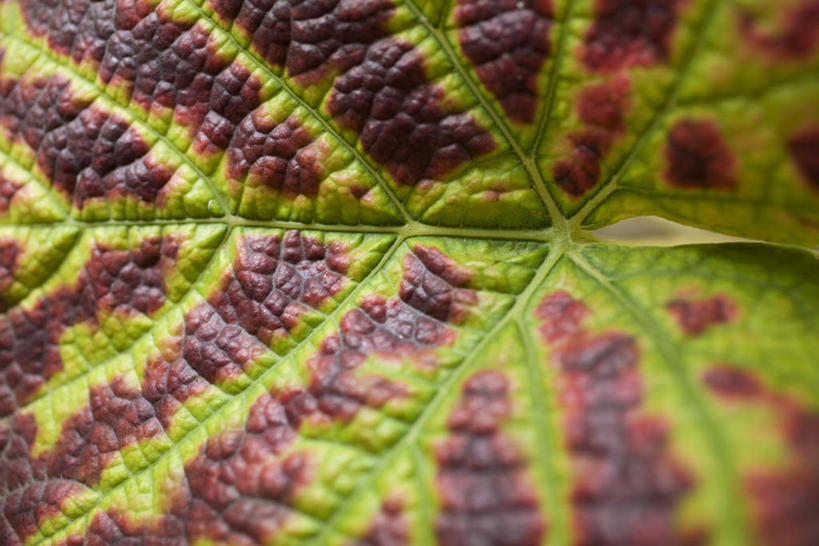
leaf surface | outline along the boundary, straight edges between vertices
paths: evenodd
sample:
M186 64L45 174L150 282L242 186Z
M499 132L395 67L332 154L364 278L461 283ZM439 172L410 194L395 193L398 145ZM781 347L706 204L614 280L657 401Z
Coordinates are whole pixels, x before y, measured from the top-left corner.
M810 251L752 243L655 248L603 245L584 230L649 213L747 238L816 246L819 205L816 164L819 123L819 24L816 1L618 0L406 0L140 0L136 2L0 0L0 544L293 544L306 545L811 544L819 540L813 509L819 490L819 375L816 371L819 263Z

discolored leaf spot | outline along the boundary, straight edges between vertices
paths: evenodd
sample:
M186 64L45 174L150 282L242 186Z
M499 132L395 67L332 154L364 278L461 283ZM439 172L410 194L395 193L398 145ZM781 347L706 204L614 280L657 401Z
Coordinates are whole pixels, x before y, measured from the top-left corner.
M298 195L314 196L318 193L321 169L320 164L324 152L309 131L303 127L295 116L289 117L286 121L276 124L257 109L241 122L231 140L228 150L228 173L231 179L238 181L249 180L252 185L260 184L282 193L286 196L292 198Z
M23 185L13 180L10 180L3 176L2 171L0 171L0 213L8 212L12 200Z
M62 362L59 351L59 338L65 330L79 323L96 321L99 310L124 314L152 314L164 304L166 298L164 273L175 261L178 245L173 238L167 237L163 239L151 238L144 240L139 248L132 251L114 250L101 245L95 245L74 286L62 286L37 300L31 308L14 308L0 320L0 417L12 413L16 406L25 404L49 378L62 369Z
M787 142L790 153L799 170L807 181L815 188L819 191L819 127L812 127L799 132L790 137Z
M545 524L532 483L528 479L526 461L513 440L503 433L501 425L510 413L509 381L503 373L492 370L483 370L473 374L463 385L461 398L450 414L447 423L450 435L436 450L439 467L436 482L441 498L441 510L436 519L435 529L439 544L447 546L479 544L494 545L513 544L523 546L539 544L545 532Z
M305 454L298 452L283 456L282 452L293 442L304 413L298 398L286 393L279 398L271 394L262 395L252 406L244 430L228 430L209 438L196 457L185 465L185 482L174 495L174 503L169 514L183 520L188 540L210 539L218 542L240 545L251 545L269 542L285 522L290 512L289 506L296 491L310 479L311 473L309 460Z
M129 3L106 0L102 2L59 2L55 5L49 0L25 0L22 7L27 22L34 35L48 35L49 44L59 52L71 55L75 61L88 60L98 66L101 81L127 85L132 100L149 110L158 106L173 109L178 122L189 128L196 150L203 153L212 153L226 148L236 127L261 101L261 83L237 62L233 62L214 51L209 31L197 23L170 20L166 9L155 9L154 4L143 0Z
M624 120L629 98L629 80L621 76L613 78L607 83L593 85L582 89L578 97L577 110L579 120L585 124L584 128L570 135L572 150L569 157L558 160L553 167L553 175L556 182L570 197L579 197L592 188L600 179L600 165L604 157L608 153L617 137L625 131Z
M76 412L64 422L60 436L51 450L39 457L46 465L47 479L72 479L91 486L97 484L105 467L119 454L120 450L139 441L163 435L163 427L156 418L152 407L137 389L129 385L120 375L108 383L92 387L89 392L89 404Z
M486 88L497 98L508 117L515 123L533 123L538 107L537 77L551 50L549 36L554 16L551 0L503 0L496 2L487 2L479 0L459 0L455 13L455 19L460 28L458 37L463 53L474 64L476 73Z
M353 370L371 355L377 355L382 358L412 358L423 365L435 365L434 348L451 344L456 334L439 321L459 321L466 305L476 303L476 295L470 290L461 288L471 275L468 269L457 264L436 248L416 244L412 254L407 254L403 263L403 276L400 287L400 299L386 299L377 295L364 297L358 308L347 312L342 318L339 333L323 339L319 354L307 363L314 373L309 392L316 399L320 412L332 418L351 419L363 405L379 407L393 397L404 394L404 388L383 378L356 378Z
M493 137L475 121L471 114L445 111L442 107L444 97L442 89L427 83L422 54L410 44L383 38L367 48L365 56L336 79L328 106L329 111L341 127L359 132L361 144L366 152L378 163L383 165L400 184L413 185L424 179L436 179L464 163L491 151L496 146Z
M162 427L155 417L152 406L122 377L116 377L111 382L92 387L89 392L89 404L76 412L64 422L59 437L52 448L34 457L31 452L37 428L31 414L16 414L10 428L0 428L0 464L4 469L0 479L0 485L5 501L3 508L4 521L0 521L0 539L6 534L10 539L3 544L21 544L38 530L40 520L60 513L60 505L72 496L85 490L80 484L92 486L98 483L103 470L127 446L162 434Z
M348 263L344 248L336 242L326 246L313 239L305 237L298 231L290 230L282 239L279 235L263 236L249 236L241 238L236 259L230 271L223 277L221 285L209 298L186 315L182 357L191 368L210 383L216 384L239 376L250 362L265 352L265 346L285 336L298 325L302 314L321 305L345 286ZM186 375L185 367L181 366L179 373Z
M768 31L759 28L755 16L748 11L741 11L738 20L741 31L748 42L755 49L761 51L772 60L803 59L813 54L819 44L819 32L815 29L819 28L819 0L803 0L798 3L783 9L781 28L777 31Z
M668 426L662 418L644 415L641 411L643 388L638 368L639 350L633 337L612 330L596 334L581 326L590 309L564 291L556 291L544 296L536 311L544 341L551 346L551 362L558 370L556 387L558 403L563 407L566 440L574 470L574 483L571 494L578 544L690 544L704 541L704 537L684 535L675 528L675 510L683 496L693 487L693 478L673 457L668 446Z
M585 44L582 50L582 57L585 64L590 70L601 72L613 72L620 69L638 66L649 66L666 61L669 53L671 38L677 23L677 14L683 0L596 0L595 20L585 37Z
M72 536L65 540L60 546L94 546L144 544L151 544L172 545L179 544L184 532L178 519L163 517L147 522L134 523L127 516L115 510L110 510L96 513L85 534L80 536Z
M350 542L346 546L407 546L409 542L409 525L404 514L403 503L397 498L388 498L383 504L367 532L361 539Z
M819 539L819 522L815 516L815 508L819 502L819 413L805 408L795 400L764 387L750 371L727 365L720 365L707 369L703 375L703 381L708 388L723 400L734 403L749 403L762 404L771 408L779 414L781 421L780 429L790 450L790 460L783 468L753 470L744 477L745 485L751 495L755 523L765 543L789 546L801 546L816 543Z
M0 295L4 294L7 289L14 283L18 260L21 250L16 240L0 240ZM0 298L0 311L5 311L6 306ZM0 407L2 407L2 402L0 402Z
M92 2L62 2L51 0L20 0L19 2L24 19L30 32L37 37L47 37L48 45L57 52L66 55L70 55L75 62L90 61L99 63L105 53L105 43L116 31L117 8L125 7L126 3L107 0ZM130 10L132 14L150 7L147 2L137 1ZM127 19L126 13L119 13L119 20Z
M737 311L735 303L725 294L715 294L709 298L697 300L678 298L668 303L666 307L675 319L684 333L690 336L697 336L702 334L709 328L714 325L727 323L734 319Z
M38 166L58 189L68 195L77 207L82 208L89 199L119 196L131 196L145 202L154 202L173 174L170 168L158 162L150 153L149 147L136 132L129 127L129 123L115 114L100 110L87 100L74 97L68 80L58 75L45 80L25 81L7 80L0 82L0 125L4 126L12 136L18 136L35 152Z
M461 288L467 285L473 273L467 268L457 263L436 248L418 244L414 246L413 253L406 255L403 262L404 274L400 287L400 296L403 301L425 314L442 321L460 322L464 304L476 304L474 291Z
M254 47L273 65L286 65L288 74L302 84L308 85L320 79L332 69L339 71L328 104L328 110L341 127L360 133L360 142L366 152L401 184L413 185L426 178L438 178L465 162L491 151L495 146L492 136L476 122L470 114L445 111L443 107L443 91L428 82L421 53L411 45L390 38L386 26L395 8L389 0L366 0L362 2L305 0L294 4L267 0L257 3L211 0L217 13L251 34Z
M37 426L33 415L28 413L18 413L8 420L0 421L0 494L0 543L15 546L22 545L26 537L33 535L37 530L41 521L49 517L60 513L62 504L68 497L83 490L79 483L69 480L56 480L44 481L45 471L45 464L41 459L31 459L30 451L37 433Z
M274 66L285 66L289 76L304 84L312 83L325 75L331 66L343 71L361 60L369 45L387 34L384 26L393 14L395 7L389 0L326 0L261 0L250 2L235 0L208 0L216 12L223 18L234 23L252 37L253 49Z
M672 185L688 189L704 189L731 190L736 188L737 161L723 139L719 127L712 121L683 119L676 122L670 131L665 149L666 162L665 177Z
M752 399L756 398L762 394L763 390L756 377L755 377L747 371L728 366L710 367L702 376L702 380L709 389L721 397L729 399Z

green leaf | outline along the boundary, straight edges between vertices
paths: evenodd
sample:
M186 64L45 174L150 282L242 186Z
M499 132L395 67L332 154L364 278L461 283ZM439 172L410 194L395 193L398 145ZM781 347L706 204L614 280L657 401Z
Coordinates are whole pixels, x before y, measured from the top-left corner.
M721 2L717 0L137 0L0 0L0 544L278 544L309 545L815 544L819 537L814 511L819 488L819 374L816 370L819 262L809 249L752 243L665 247L600 245L588 230L633 216L654 215L742 237L809 246L818 245L819 11L815 0Z

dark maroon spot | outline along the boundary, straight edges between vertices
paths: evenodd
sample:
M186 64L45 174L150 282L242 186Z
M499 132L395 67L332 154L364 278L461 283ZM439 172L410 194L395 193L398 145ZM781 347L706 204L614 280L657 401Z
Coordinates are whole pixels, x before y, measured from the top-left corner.
M413 252L406 255L403 262L404 274L400 287L400 299L425 314L442 321L460 322L464 311L464 305L474 305L476 301L474 292L464 288L472 277L471 270L458 264L436 248L418 244L414 247Z
M162 306L166 300L164 274L174 263L179 245L171 238L167 237L163 239L147 238L137 250L113 250L100 245L94 246L89 259L79 274L75 285L61 287L36 301L30 309L15 308L0 319L0 417L14 412L15 406L26 403L50 377L63 368L59 350L59 338L66 329L83 322L95 322L99 309L124 314L152 314Z
M358 540L349 542L347 546L405 546L409 544L409 524L404 515L403 503L399 499L390 498L385 501L365 536Z
M31 33L39 37L47 36L49 46L60 54L70 55L75 62L90 60L98 62L104 54L105 42L114 33L117 14L118 2L111 0L95 1L65 2L54 0L21 0L19 4L25 21ZM134 2L138 5L143 3Z
M585 45L582 52L583 61L590 70L602 72L610 72L635 66L649 66L668 60L671 38L677 21L677 13L682 0L597 0L594 22L585 37Z
M211 4L222 17L231 21L251 35L254 48L272 64L286 66L288 74L304 86L314 83L333 71L338 72L327 108L340 126L360 132L360 141L365 151L401 184L413 185L424 179L440 177L470 159L487 153L495 147L494 139L469 113L445 111L443 90L429 83L425 74L422 54L412 46L392 39L386 25L395 10L390 0L365 0L357 2L342 0L307 0L292 2L269 0L246 2L211 0Z
M153 408L157 418L166 430L171 425L173 418L183 402L187 399L203 393L211 383L198 373L186 360L179 358L183 338L176 336L169 341L175 345L173 352L173 357L167 358L158 357L149 361L146 365L141 387L142 395Z
M0 240L0 295L4 294L7 289L14 283L18 257L21 251L16 240ZM0 311L5 310L6 306L0 299Z
M281 123L275 123L261 111L257 109L240 123L232 138L228 150L228 172L230 179L238 181L248 181L253 185L263 185L280 192L291 198L300 195L315 196L318 192L321 172L320 161L323 155L316 140L294 115Z
M801 546L819 543L819 521L814 514L819 502L819 413L805 408L798 401L764 386L750 371L726 365L709 368L703 376L706 385L726 400L736 403L752 403L767 406L779 414L782 423L779 428L791 450L789 462L783 467L775 469L760 469L752 471L745 476L745 484L752 497L752 506L755 522L765 543L788 546Z
M660 418L645 416L641 411L643 388L638 368L640 354L635 339L628 335L612 331L596 334L581 326L590 310L563 290L546 295L535 313L542 321L541 330L545 342L552 346L552 361L560 371L557 383L558 401L564 408L566 439L575 471L575 481L571 496L578 544L686 544L703 541L704 537L680 534L675 527L675 509L681 499L693 486L692 478L669 452L667 423Z
M328 70L330 65L342 70L360 62L369 46L377 40L386 36L385 23L391 18L395 6L388 0L260 0L249 2L242 2L235 0L208 0L216 12L225 19L233 22L251 36L253 48L274 66L286 66L289 76L304 84L319 80Z
M777 33L772 33L759 29L754 16L746 10L740 14L739 21L741 31L752 46L762 51L773 59L803 59L813 54L819 44L819 0L804 0L800 3L783 9L783 19L781 30Z
M71 55L75 61L90 61L99 66L99 75L103 82L126 83L131 90L131 100L149 109L158 106L174 109L177 121L189 127L196 150L202 153L212 153L226 148L235 128L261 101L261 83L239 64L217 54L210 40L211 33L198 24L168 20L165 14L168 10L156 9L153 3L106 0L98 2L58 2L54 0L26 0L22 6L25 19L31 31L37 36L48 36L49 45L60 53Z
M170 168L161 164L151 156L149 147L136 132L129 127L129 123L115 114L99 110L88 101L76 99L73 95L68 80L60 76L54 76L49 79L30 82L6 82L0 89L0 123L34 150L38 165L57 188L71 197L75 206L82 208L89 199L113 196L131 196L146 202L153 202L174 173Z
M667 165L664 177L673 185L684 188L729 190L735 188L737 164L734 156L722 137L719 127L711 120L699 121L684 119L676 122L670 131L665 150Z
M311 478L310 464L305 454L297 452L286 456L281 455L296 437L300 415L298 405L280 400L266 393L253 404L244 429L223 432L207 440L197 456L185 465L186 485L177 493L171 513L184 521L187 537L192 541L202 538L210 538L221 543L240 544L267 544L288 518L293 495Z
M143 440L163 435L163 427L156 418L152 406L141 394L139 390L129 386L124 378L118 376L109 383L92 387L89 392L89 405L80 409L63 423L61 434L52 450L45 457L48 477L56 479L72 479L88 485L97 484L104 469L123 448Z
M446 546L475 545L539 545L545 530L545 525L532 484L528 479L526 461L513 441L502 432L501 424L508 416L510 407L508 378L502 373L491 369L474 373L463 385L461 398L448 418L447 425L451 435L436 449L439 466L436 482L441 496L441 510L436 520L436 532L439 543Z
M293 230L282 239L277 235L243 237L233 268L223 277L221 286L203 303L186 315L182 354L185 362L210 383L219 383L241 375L248 364L266 351L265 346L288 335L299 323L301 316L311 309L320 308L322 304L341 290L347 282L345 275L349 262L343 246L338 243L324 245Z
M609 152L617 137L625 131L624 121L625 113L628 106L629 81L623 77L617 77L606 83L593 85L582 90L578 98L577 107L578 118L586 127L569 135L573 147L569 157L558 160L553 167L553 177L570 197L580 197L599 182L601 172L600 165L605 155Z
M4 177L0 170L0 212L7 212L13 198L22 186L22 184L8 179Z
M179 520L165 515L154 517L145 522L132 522L123 514L115 510L110 509L104 512L98 512L93 518L84 535L73 536L65 540L60 546L75 546L142 545L172 546L183 543L184 531L183 526Z
M668 303L666 307L677 321L680 327L686 335L694 336L701 335L712 325L729 323L736 315L736 304L724 294L716 294L710 298L699 300L694 300L679 298Z
M709 389L722 397L733 399L752 399L757 397L762 394L763 390L757 379L752 375L748 371L726 366L715 366L705 371L702 376L702 380Z
M462 51L474 64L477 75L489 91L496 97L511 120L518 123L530 123L534 121L538 104L537 77L551 49L549 34L553 21L553 11L551 0L502 0L494 2L479 0L460 0L455 10L455 19L461 28L458 35Z
M399 299L386 299L376 295L366 297L357 308L347 312L342 318L339 332L323 340L319 353L308 364L313 371L309 392L316 402L320 412L331 418L351 419L363 405L379 407L391 398L404 393L403 386L390 383L384 378L355 376L355 368L366 360L369 355L391 358L412 357L422 365L435 365L434 348L452 344L455 333L439 321L459 321L469 305L477 304L477 296L473 291L463 287L471 277L471 271L455 262L436 248L416 244L412 252L405 257Z
M37 429L36 422L32 414L19 413L8 419L0 422L0 509L0 543L21 546L25 538L35 533L38 528L38 518L59 514L61 501L72 492L68 487L60 487L57 483L49 487L42 480L45 475L45 466L42 461L34 460L30 457L30 449L35 440ZM77 489L82 489L79 484L75 484Z
M540 332L544 339L550 343L573 336L579 332L583 323L590 312L588 308L582 301L576 300L567 292L560 290L548 294L542 299L535 312L537 318L541 320Z
M813 127L797 133L789 138L787 142L789 151L800 171L807 181L815 188L819 190L819 127Z
M345 275L349 262L345 246L336 242L325 245L294 230L286 233L285 237L252 235L240 238L234 265L223 277L221 285L203 302L187 313L182 330L165 342L161 356L151 359L146 366L142 387L143 395L152 405L161 423L167 427L184 401L203 392L212 384L221 385L243 375L251 363L268 351L267 346L289 334L306 311L320 308L324 303L342 290L348 281ZM373 397L390 398L390 385L374 380L371 390Z
M362 147L378 164L383 164L399 183L413 185L424 179L435 179L468 161L492 150L495 146L492 136L476 123L471 114L446 112L442 107L443 91L427 82L422 54L411 45L386 38L374 43L368 50L364 59L337 78L327 107L340 126L359 132Z
M155 417L151 405L120 376L110 383L92 387L89 393L89 404L76 412L63 423L61 434L51 449L34 458L30 452L36 435L36 424L31 414L16 414L9 425L0 425L0 496L3 500L3 517L0 521L0 539L14 535L14 539L2 544L22 543L39 529L38 522L49 516L58 515L63 500L84 490L81 484L96 485L105 467L123 447L162 434L162 427Z

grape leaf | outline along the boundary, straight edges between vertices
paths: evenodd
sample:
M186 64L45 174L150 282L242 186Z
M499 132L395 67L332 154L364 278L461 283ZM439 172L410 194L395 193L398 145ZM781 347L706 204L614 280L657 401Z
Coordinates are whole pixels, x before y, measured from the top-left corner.
M628 217L651 214L747 238L812 246L818 243L819 5L815 0L721 2L717 0L148 0L0 0L0 544L296 544L301 545L816 544L819 536L814 510L819 494L819 375L816 371L819 263L810 250L753 242L658 248L597 244L589 230Z

